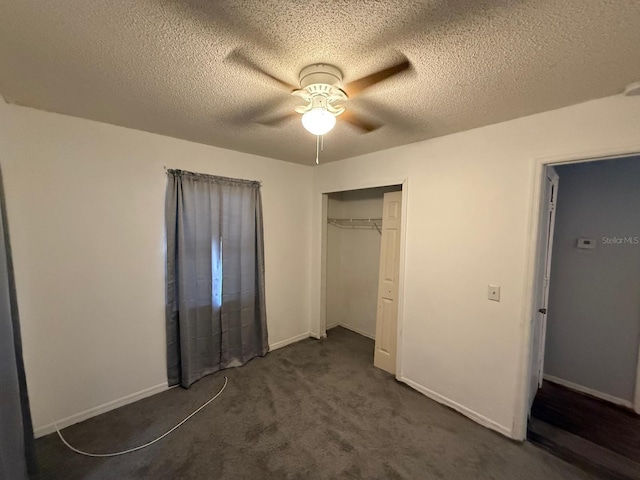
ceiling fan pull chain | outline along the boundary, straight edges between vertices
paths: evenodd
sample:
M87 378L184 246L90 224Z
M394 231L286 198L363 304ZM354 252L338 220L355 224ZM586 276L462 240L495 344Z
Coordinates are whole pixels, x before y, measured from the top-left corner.
M316 165L320 164L319 163L319 150L320 140L320 136L317 136L316 139Z
M320 151L323 151L324 139L324 135L321 135L320 138Z

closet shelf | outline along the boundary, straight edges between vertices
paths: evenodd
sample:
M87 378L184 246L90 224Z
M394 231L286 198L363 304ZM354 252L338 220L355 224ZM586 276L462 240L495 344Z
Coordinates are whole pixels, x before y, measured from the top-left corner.
M380 234L381 232L380 227L382 223L382 218L348 218L350 219L342 218L328 218L327 223L333 225L339 228L347 228L356 229L354 228L376 229Z

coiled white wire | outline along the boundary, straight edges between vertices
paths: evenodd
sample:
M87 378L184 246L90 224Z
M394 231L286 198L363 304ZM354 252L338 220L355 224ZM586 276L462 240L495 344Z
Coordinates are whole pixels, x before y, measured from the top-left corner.
M109 453L93 453L85 452L74 447L68 443L61 433L59 428L55 421L52 421L58 435L63 443L71 450L79 454L91 457L112 457L131 453L147 447L163 439L181 426L221 395L227 385L228 381L227 377L224 377L224 384L218 393L175 426L157 438L142 445L119 452Z

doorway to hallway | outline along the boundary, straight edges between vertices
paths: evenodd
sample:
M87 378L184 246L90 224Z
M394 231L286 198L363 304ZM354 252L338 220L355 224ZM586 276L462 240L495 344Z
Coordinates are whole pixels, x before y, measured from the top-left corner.
M548 166L543 174L547 180L557 172L555 205L549 205L549 189L553 182L547 182L543 189L539 228L536 302L533 317L529 439L572 461L611 475L621 475L625 478L640 478L640 418L634 411L638 411L640 315L640 210L640 155L621 158Z

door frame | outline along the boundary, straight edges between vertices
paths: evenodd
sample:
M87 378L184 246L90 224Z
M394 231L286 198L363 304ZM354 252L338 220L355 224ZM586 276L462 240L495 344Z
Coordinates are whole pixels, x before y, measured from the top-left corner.
M535 365L535 353L531 350L533 330L532 315L536 308L536 299L537 280L536 261L539 249L539 231L542 223L541 212L543 178L546 166L555 166L636 156L640 156L640 142L623 147L613 147L604 149L570 152L547 156L533 157L531 166L533 170L529 214L529 232L526 251L527 259L522 320L521 356L518 393L516 397L515 414L513 428L513 439L526 440L527 426L529 411L529 380ZM640 412L640 345L634 403L636 412Z
M396 179L383 179L376 181L360 183L349 183L333 189L322 189L319 193L321 200L321 212L320 219L322 223L320 229L321 234L320 297L320 304L317 310L319 314L316 319L312 318L311 331L318 332L317 338L326 338L326 292L327 244L328 231L327 226L328 195L332 193L400 185L402 189L402 206L401 215L399 272L398 303L397 336L396 369L395 378L402 378L402 358L404 306L405 276L405 260L406 254L409 181L408 176ZM311 337L317 337L312 332Z

